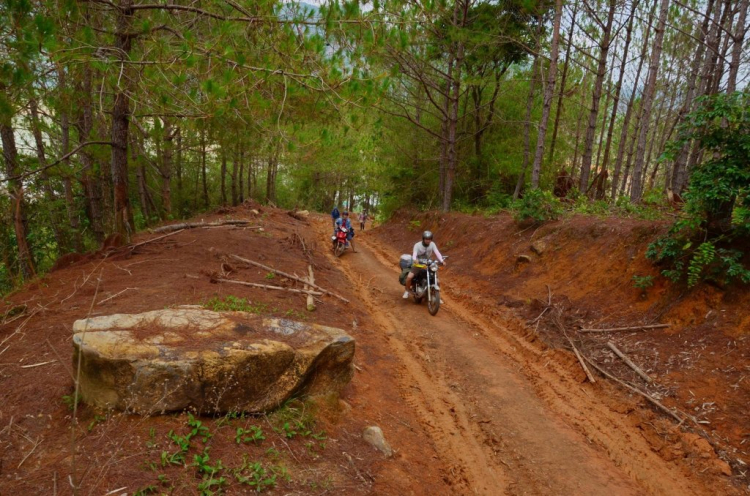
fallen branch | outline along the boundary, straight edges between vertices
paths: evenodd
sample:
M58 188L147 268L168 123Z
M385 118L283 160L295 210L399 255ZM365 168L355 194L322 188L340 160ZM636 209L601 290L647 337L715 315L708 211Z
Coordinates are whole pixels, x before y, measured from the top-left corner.
M644 380L649 383L653 383L653 379L649 376L640 368L634 363L621 351L615 346L615 344L610 341L606 345L620 358Z
M630 390L642 396L657 407L682 424L684 420L653 397L637 388L621 380L607 372L592 361L591 359L585 358L587 362L604 376L616 382Z
M603 329L580 329L579 332L611 332L633 330L650 329L663 328L670 327L671 324L655 324L653 325L644 325L638 326L622 327Z
M319 290L326 294L333 296L349 304L349 300L337 294L323 288L313 283L310 283L306 280L281 271L254 261L243 258L236 255L228 255L232 258L236 260L247 264L256 266L275 273L282 276L302 283L307 284L311 287Z
M266 285L254 283L225 279L214 279L218 282L230 283L260 288L272 290L280 290L297 293L300 293L317 296L320 296L324 293L313 291L307 290L303 290Z
M583 360L582 356L570 338L566 336L572 348L588 379L592 383L596 383L595 379L586 365L584 360Z
M42 441L42 438L40 437L29 452L21 461L17 467L17 469L21 469L20 468L24 463L33 453Z
M580 353L569 336L568 336L564 327L557 317L558 316L553 316L553 320L558 327L566 338L573 349L574 353L578 360L588 379L592 383L596 383L595 379L586 365ZM551 300L551 293L550 295L550 302Z
M226 221L221 221L206 223L208 222L184 223L174 224L160 227L150 230L154 233L168 232L202 227L215 227L227 225L236 225L245 226L251 222L248 220L224 220ZM250 226L254 229L260 229L262 226Z
M32 368L45 365L52 363L54 363L58 360L50 360L52 361L48 361L34 364L21 366L21 368Z
M9 340L17 334L24 328L31 318L35 316L43 307L36 307L28 316L16 329L15 331L0 342L0 347L2 346ZM11 346L9 345L0 352L0 356Z
M100 305L108 301L113 299L129 290L136 290L139 288L127 288L123 290L114 295L107 298L97 303L97 305Z
M154 238L140 243L135 244L130 246L130 250L132 251L136 248L155 241L177 234L183 231L185 229L182 229L175 232Z
M68 373L72 379L75 384L76 379L73 373L68 367L55 348L47 338L46 340L47 344L53 352L58 359L59 362Z

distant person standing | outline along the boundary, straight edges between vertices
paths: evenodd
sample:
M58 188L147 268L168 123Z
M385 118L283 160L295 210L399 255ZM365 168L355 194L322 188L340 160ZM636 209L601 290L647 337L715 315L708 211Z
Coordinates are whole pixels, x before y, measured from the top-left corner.
M334 229L336 225L336 221L340 218L340 214L339 210L337 206L334 206L334 207L331 213L332 221L334 227Z
M365 225L368 218L368 215L366 211L362 211L359 216L360 225L360 229L361 231L365 230Z

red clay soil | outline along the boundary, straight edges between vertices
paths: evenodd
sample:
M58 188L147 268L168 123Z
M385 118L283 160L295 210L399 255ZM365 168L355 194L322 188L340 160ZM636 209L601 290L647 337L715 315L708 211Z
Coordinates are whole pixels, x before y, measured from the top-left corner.
M538 226L518 226L508 214L490 217L439 213L411 214L403 211L390 222L376 230L377 238L396 252L408 253L424 229L434 230L441 253L451 256L446 272L455 275L443 288L463 306L487 317L506 319L512 313L523 326L506 326L528 342L541 346L585 381L585 375L571 351L570 343L563 333L567 333L581 352L607 371L650 394L685 420L677 430L672 419L626 391L592 393L613 395L613 409L626 412L653 450L668 462L688 464L695 472L720 474L737 489L749 490L750 436L750 289L746 286L724 288L703 284L692 290L668 283L645 257L647 245L666 230L666 224L636 220L576 216ZM655 380L648 385L608 349L606 342L611 341ZM579 333L579 329L623 327L661 323L670 324L669 328L605 333ZM654 286L645 290L634 288L633 275L654 276Z
M278 477L275 493L282 494L438 494L445 491L438 469L431 461L434 450L423 431L391 419L409 418L409 407L390 393L396 389L392 369L372 365L389 359L368 332L367 320L355 298L349 305L329 296L320 296L315 313L307 313L304 295L210 282L212 277L230 271L226 278L291 287L293 283L277 275L272 280L266 271L223 260L225 255L234 254L304 276L311 262L318 286L347 295L347 281L307 223L288 215L286 211L246 204L195 220L249 219L264 231L232 227L187 230L132 250L127 247L93 254L65 268L53 272L6 298L0 315L25 305L25 312L15 317L8 315L0 329L0 494L71 494L75 483L79 494L130 494L153 485L154 494L198 494L202 478L191 464L204 445L197 437L187 457L186 465L161 465L161 452L174 453L178 449L167 436L171 429L180 436L190 431L187 414L146 417L94 410L81 403L77 412L78 426L73 430L72 412L63 400L73 394L72 325L75 320L96 315L143 312L182 304L200 304L230 295L247 299L266 314L343 328L357 339L356 367L367 372L367 381L360 380L361 371L344 391L341 402L318 405L312 434L287 436L282 426L287 417L252 417L244 419L200 418L214 436L209 440L211 465L219 459L226 468L227 494L252 493L251 487L239 485L231 470L242 466L244 456L250 463L258 461L267 469L284 466L291 480ZM365 426L381 423L389 438L420 453L408 458L399 453L389 461L360 438ZM266 438L262 443L235 443L237 427L260 426ZM159 236L138 234L135 243ZM158 476L163 474L169 482L161 483ZM272 426L282 427L276 434Z
M660 282L643 297L631 284L632 274L656 274L641 254L658 229L643 222L575 218L521 232L506 216L489 219L461 215L408 217L356 235L358 251L335 260L327 246L331 220L321 215L302 221L281 210L246 204L195 220L248 219L264 231L232 227L188 230L135 248L108 249L68 264L6 298L0 329L0 494L73 494L129 494L148 487L155 494L199 494L209 477L193 465L194 457L208 447L211 467L221 460L227 495L253 492L256 486L240 485L240 478L267 480L275 469L277 486L265 488L273 494L602 494L740 494L747 486L740 463L744 438L750 428L740 413L749 392L742 375L747 370L747 294L735 292L732 300L713 287L681 295ZM245 298L262 313L344 328L357 340L355 377L340 397L292 406L265 417L196 417L214 437L194 437L184 463L167 461L178 450L169 433L181 436L191 431L187 413L145 417L94 410L80 403L75 423L69 405L73 389L72 322L90 315L143 312L175 305L198 304L229 296ZM441 270L444 304L435 318L424 307L401 299L396 262L427 227L434 229L442 252L452 255L448 268ZM211 282L218 277L293 287L301 285L225 259L231 253L303 276L312 263L317 284L351 299L348 305L330 296L319 297L315 313L307 313L303 295ZM681 424L601 378L591 385L566 347L553 317L560 321L583 352L608 370L696 418ZM654 378L657 385L647 387L603 348L607 337L577 334L579 326L631 324L655 321L670 323L672 328L609 336ZM396 453L388 459L362 440L361 432L368 425L380 425ZM266 440L237 444L237 428L262 428ZM548 242L541 256L529 252L529 244L540 238ZM518 254L529 254L531 263L515 263ZM159 237L141 233L135 243ZM524 323L545 312L530 328Z

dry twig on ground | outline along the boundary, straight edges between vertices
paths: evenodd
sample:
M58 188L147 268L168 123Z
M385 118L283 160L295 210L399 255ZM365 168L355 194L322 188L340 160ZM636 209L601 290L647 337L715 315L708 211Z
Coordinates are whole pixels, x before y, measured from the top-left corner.
M138 247L142 246L167 237L177 234L185 230L181 229L174 232L148 240L132 245L129 248L131 251Z
M644 380L648 383L652 383L653 379L649 376L639 367L626 356L622 351L617 348L615 344L610 341L606 344L610 349Z
M591 333L594 332L608 332L625 331L632 330L653 329L670 327L671 324L655 324L653 325L648 325L634 326L624 327L610 328L596 329L590 328L580 329L579 332Z
M637 388L614 376L600 367L589 358L585 358L588 363L603 375L632 391L640 395L656 406L661 410L676 420L681 424L684 422L684 419L679 417L675 412L671 410L647 393Z
M301 293L306 294L312 296L322 296L323 293L304 289L302 290L290 288L286 288L278 286L265 285L261 284L227 279L223 279L219 278L214 280L218 282L229 283L272 290L279 290L291 292L296 293Z
M243 263L256 266L295 281L305 284L309 284L310 287L317 289L325 293L335 297L349 304L349 300L337 294L323 288L316 284L308 283L307 279L302 279L293 275L278 270L266 265L234 255L228 255L232 258Z

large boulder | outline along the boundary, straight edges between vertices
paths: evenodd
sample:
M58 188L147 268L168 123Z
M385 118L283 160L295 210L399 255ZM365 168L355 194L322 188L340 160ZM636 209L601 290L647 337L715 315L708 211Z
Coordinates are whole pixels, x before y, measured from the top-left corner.
M74 365L81 358L80 390L83 401L94 406L144 413L156 413L193 408L200 412L222 412L233 411L262 412L276 407L292 396L325 394L340 391L353 377L354 339L340 329L282 319L270 318L242 312L215 312L196 307L183 307L136 314L121 314L78 320L73 325Z

